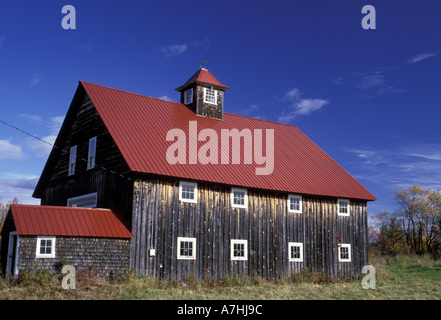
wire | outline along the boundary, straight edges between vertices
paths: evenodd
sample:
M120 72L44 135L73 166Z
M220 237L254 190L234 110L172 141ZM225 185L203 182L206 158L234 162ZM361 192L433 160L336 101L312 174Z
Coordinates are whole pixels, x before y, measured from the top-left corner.
M57 146L34 135L28 132L8 123L0 119L0 122L7 126L8 126L14 129L31 137L49 145L54 148L59 150L64 153L68 153L71 151L68 151ZM103 166L99 166L102 169L107 171L111 173L127 179L131 182L132 179L128 177L114 171L110 169L108 169ZM82 160L87 163L88 159L83 158L79 158L77 159ZM96 167L98 165L95 163Z
M29 136L36 139L53 147L55 147L54 145L44 140L21 129L4 121L0 119L0 123L1 122L6 125L12 128Z

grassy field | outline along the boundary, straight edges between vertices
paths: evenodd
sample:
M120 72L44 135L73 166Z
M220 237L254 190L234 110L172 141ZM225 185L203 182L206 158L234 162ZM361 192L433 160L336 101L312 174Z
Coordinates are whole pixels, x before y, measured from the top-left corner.
M363 289L361 280L344 282L334 282L324 278L309 274L303 274L300 278L280 281L265 281L257 279L246 279L230 278L219 281L193 281L189 279L184 286L179 282L169 283L144 277L131 277L127 279L115 282L101 281L92 279L84 280L78 279L75 290L66 290L61 287L60 281L43 274L26 279L18 284L11 284L0 278L0 300L136 300L140 299L171 300L236 300L240 299L253 300L336 300L392 300L411 299L426 300L441 299L441 260L435 261L424 255L423 257L373 258L370 263L376 268L376 289Z

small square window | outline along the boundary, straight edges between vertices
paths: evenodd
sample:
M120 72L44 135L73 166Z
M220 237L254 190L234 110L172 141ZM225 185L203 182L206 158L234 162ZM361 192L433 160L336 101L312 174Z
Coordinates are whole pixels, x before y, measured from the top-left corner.
M180 259L188 260L192 260L196 259L196 238L178 237L177 252L177 258Z
M231 195L231 199L232 207L235 208L247 208L248 203L247 198L247 190L245 189L232 188Z
M289 242L288 245L289 257L289 261L298 262L303 262L303 243L293 242Z
M302 196L296 195L289 195L288 198L288 212L297 213L302 213Z
M54 258L55 256L55 247L56 237L38 237L37 240L36 257L39 258Z
M213 89L205 88L204 89L204 102L207 103L213 104L217 104L217 91Z
M185 91L184 94L184 104L189 104L193 102L193 88L190 89Z
M337 208L338 215L343 216L349 216L350 214L350 204L349 200L345 199L338 199L338 203Z
M338 255L340 263L341 262L350 262L351 260L351 245L349 244L339 244L338 251Z
M247 245L247 240L241 240L233 239L235 240L231 240L231 251L230 256L231 254L231 260L247 260L247 254L248 250Z
M197 203L197 183L180 181L179 192L179 200L183 202L196 203Z

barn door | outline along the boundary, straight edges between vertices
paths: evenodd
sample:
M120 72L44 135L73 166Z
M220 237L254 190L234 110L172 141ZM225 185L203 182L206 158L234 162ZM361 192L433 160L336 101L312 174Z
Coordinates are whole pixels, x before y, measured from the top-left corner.
M17 256L18 242L18 236L17 232L10 232L9 237L8 253L7 260L7 271L10 275L14 276L18 274L17 266L18 254Z

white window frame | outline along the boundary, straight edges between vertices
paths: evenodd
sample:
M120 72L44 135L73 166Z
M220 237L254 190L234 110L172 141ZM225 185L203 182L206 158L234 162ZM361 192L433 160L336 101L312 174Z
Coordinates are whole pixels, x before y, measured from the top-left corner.
M231 239L230 242L230 259L234 261L244 261L248 260L248 240L236 239ZM242 256L235 256L234 253L235 253L234 246L236 244L243 245L244 254L243 258Z
M288 196L288 212L291 213L302 213L303 205L302 196L300 195L295 195L291 194L289 195ZM291 199L298 199L299 201L299 209L291 209Z
M193 88L189 89L184 92L184 103L185 105L189 104L193 102Z
M341 262L351 262L351 244L339 244L338 249L338 260ZM342 252L341 249L343 248L347 248L348 253L348 257L346 258L342 258L341 256Z
M93 205L83 206L86 208L96 208L97 206L97 192L93 193L70 198L68 198L67 203L67 207L78 207L78 205L74 202L79 202L77 201L82 200L85 198L90 198L94 197L94 203Z
M178 237L177 240L177 259L180 260L195 260L196 258L196 238L184 237ZM192 243L192 255L181 255L180 250L181 252L181 243L183 242L188 242Z
M247 190L247 189L236 188L232 188L231 191L231 207L234 208L246 208L248 207ZM239 204L235 204L234 200L235 198L235 192L244 192L244 203L243 205Z
M75 174L76 164L77 149L77 145L70 147L69 161L68 174L68 176Z
M36 258L55 258L56 238L55 236L38 236L37 239L36 254ZM43 240L51 240L51 253L47 254L47 253L42 254L41 252L40 254L41 242Z
M14 276L18 275L19 271L18 269L19 251L19 246L20 238L18 235L17 231L13 231L9 233L9 239L7 256L6 271L11 274L11 270L14 269L14 273L13 274ZM14 235L15 237L16 235L16 240L15 244L12 240ZM15 257L13 253L15 249Z
M217 90L210 88L204 88L204 100L203 98L204 103L207 103L215 105L217 104ZM213 95L210 94L212 93Z
M337 212L339 216L349 216L350 214L350 200L348 199L338 199L337 202ZM341 209L343 209L343 207L340 207L340 203L342 202L345 202L347 205L347 212L341 212Z
M197 203L197 192L198 188L197 187L197 183L193 182L184 181L180 181L179 186L179 199L181 202L196 203ZM192 199L190 199L182 197L182 190L184 185L188 186L192 186L194 189L194 198Z
M303 262L303 243L297 242L290 242L288 243L288 247L289 261L292 262ZM300 256L299 258L292 257L291 252L291 248L294 247L298 247L300 248L299 252Z
M87 170L92 169L95 167L96 161L96 148L97 138L96 136L94 137L89 139L88 155L87 162Z

